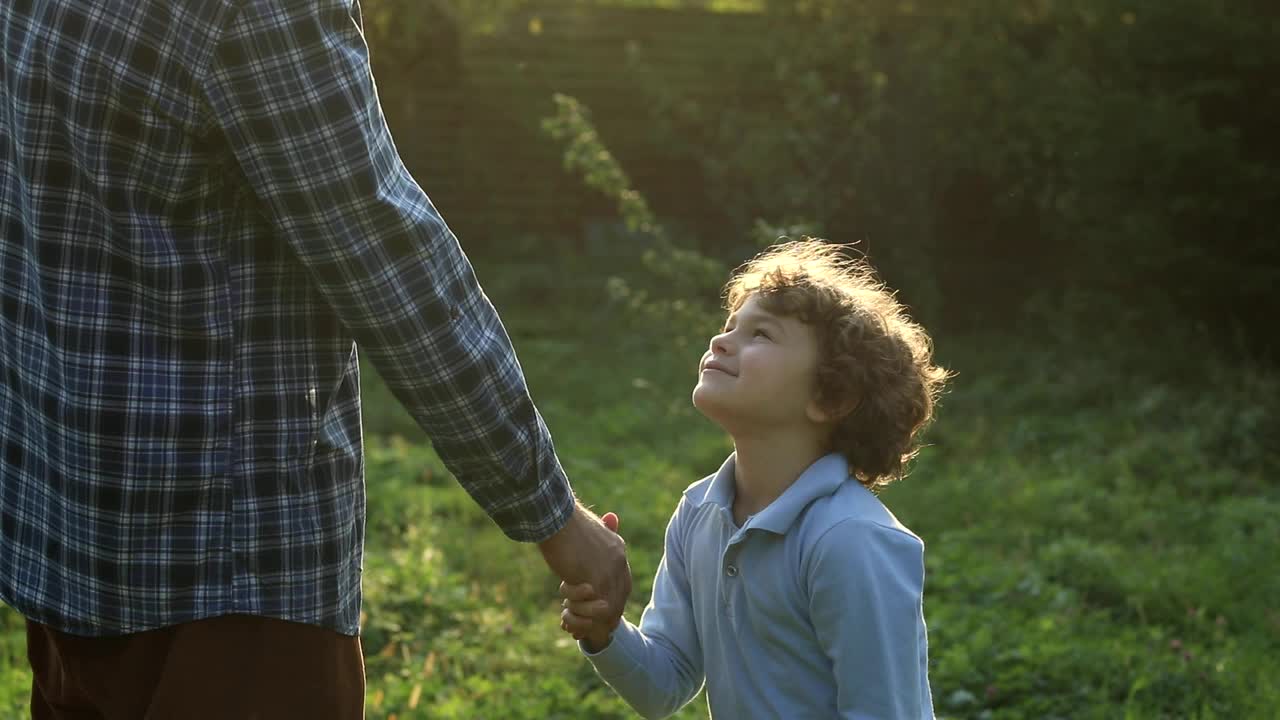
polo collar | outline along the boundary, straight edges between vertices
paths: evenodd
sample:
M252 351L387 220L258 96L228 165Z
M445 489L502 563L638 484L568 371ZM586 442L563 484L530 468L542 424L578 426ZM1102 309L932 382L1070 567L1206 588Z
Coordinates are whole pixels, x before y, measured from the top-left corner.
M743 529L757 528L782 535L788 531L802 511L814 500L834 493L850 477L847 462L840 453L829 453L814 462L776 499L750 519ZM713 478L702 500L719 505L730 511L736 494L734 475L735 471L736 453L732 453L724 462Z
M732 510L732 504L736 495L735 480L736 452L730 454L716 473L703 496L702 502L708 502L719 505L728 510Z

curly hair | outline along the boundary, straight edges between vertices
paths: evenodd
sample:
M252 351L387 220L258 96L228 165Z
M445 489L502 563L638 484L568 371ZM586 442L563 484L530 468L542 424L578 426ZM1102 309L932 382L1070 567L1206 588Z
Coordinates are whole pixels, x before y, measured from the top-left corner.
M924 329L908 316L904 307L878 279L868 262L844 256L841 246L807 237L771 247L737 269L723 290L726 309L732 314L754 295L768 312L797 319L817 330L819 359L816 375L817 401L822 409L837 418L830 435L828 450L842 453L855 477L867 488L877 490L905 476L907 463L919 452L919 434L931 420L936 402L950 373L932 362L932 341Z

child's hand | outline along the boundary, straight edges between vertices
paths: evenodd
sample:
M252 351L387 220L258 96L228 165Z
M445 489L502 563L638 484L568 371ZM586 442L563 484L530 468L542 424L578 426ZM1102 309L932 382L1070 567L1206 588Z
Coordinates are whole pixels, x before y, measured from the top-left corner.
M564 599L562 603L561 628L572 635L575 639L584 641L589 651L598 652L609 644L611 631L620 624L621 617L607 617L608 606L606 602L598 598L590 585L586 583L571 585L561 582L560 591ZM616 533L619 525L618 517L610 511L601 518L606 527Z
M575 639L584 641L589 651L598 652L609 645L611 632L620 624L621 617L610 618L604 615L608 612L607 602L598 598L589 584L568 585L562 582L560 588L561 595L565 598L562 603L561 628L572 635Z

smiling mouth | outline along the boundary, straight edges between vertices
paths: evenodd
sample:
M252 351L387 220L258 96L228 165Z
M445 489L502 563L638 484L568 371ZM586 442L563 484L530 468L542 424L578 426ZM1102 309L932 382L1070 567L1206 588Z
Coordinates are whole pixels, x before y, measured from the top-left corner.
M718 372L733 377L734 375L722 367L715 364L708 364L703 367L702 371L703 373L710 372Z

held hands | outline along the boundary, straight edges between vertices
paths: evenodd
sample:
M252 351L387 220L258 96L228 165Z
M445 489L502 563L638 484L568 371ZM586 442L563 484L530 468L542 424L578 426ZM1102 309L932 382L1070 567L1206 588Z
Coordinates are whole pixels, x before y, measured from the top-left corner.
M618 520L614 513L607 513L603 519L598 518L583 506L578 505L566 526L539 546L547 565L562 579L561 594L571 587L585 587L590 594L578 593L575 597L590 597L591 608L579 607L590 614L570 625L569 618L562 614L562 627L571 632L575 626L581 631L573 634L579 639L585 638L587 629L597 620L607 629L595 638L607 641L608 632L618 625L631 589L632 580L625 552L625 541L617 534Z
M599 597L590 583L569 584L563 581L559 587L562 598L561 628L572 635L575 639L584 641L588 651L599 652L609 645L611 632L620 624L621 614L613 614L607 602ZM602 522L612 532L617 533L619 524L617 516L611 512L604 515Z

